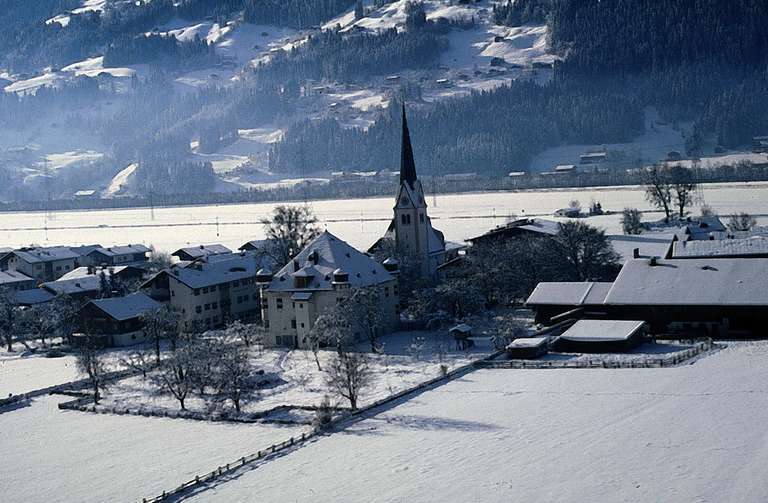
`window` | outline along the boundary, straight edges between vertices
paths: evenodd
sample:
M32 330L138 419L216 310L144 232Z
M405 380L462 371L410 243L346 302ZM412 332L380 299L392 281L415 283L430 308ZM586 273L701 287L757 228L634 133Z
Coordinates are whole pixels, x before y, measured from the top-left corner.
M425 218L423 213L420 213L419 216L420 223L424 223L425 222Z
M200 289L194 289L193 294L196 296L200 295Z
M282 336L277 335L275 339L276 345L281 346L282 344Z
M233 281L232 284L233 287L238 287L240 284L240 282L238 281Z
M208 293L208 289L209 288L205 287L202 289L202 293L204 294Z
M57 266L56 269L56 271L61 271L62 269L62 267L61 266Z
M261 301L262 308L264 309L268 309L268 300L267 298L263 298Z
M277 309L283 309L283 299L281 298L277 298L276 301L276 305Z
M213 302L212 305L212 309L218 309L218 304L217 302Z
M304 325L306 324L302 323L300 324L301 328L303 328L306 326Z
M385 297L389 297L390 293L389 287L387 287L389 286L385 287Z
M66 265L65 268L65 270L70 270L70 266L68 265Z
M293 319L291 321L291 328L294 329L295 329L297 325L296 326L296 321L297 320Z
M172 297L175 296L175 290L171 290L171 295Z
M303 303L299 303L299 308L302 309L303 309Z
M217 288L216 285L214 285L210 287L210 292L215 292Z
M210 310L210 304L208 303L204 305L204 309L207 311Z
M195 310L197 314L203 313L202 312L202 306L199 306L199 305L195 307Z

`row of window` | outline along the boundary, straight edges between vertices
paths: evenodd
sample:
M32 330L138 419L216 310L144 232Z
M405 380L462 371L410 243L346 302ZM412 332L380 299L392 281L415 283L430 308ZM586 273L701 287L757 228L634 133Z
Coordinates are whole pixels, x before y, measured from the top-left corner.
M201 294L205 294L217 291L217 288L223 288L226 284L226 283L219 285L213 285L209 287L198 288L193 290L193 294L196 296ZM233 288L254 284L256 283L255 278L243 278L245 279L232 281L229 285Z
M409 214L402 214L401 217L401 223L404 225L410 225L411 223L411 215ZM425 223L425 218L423 213L419 213L419 220L421 224Z

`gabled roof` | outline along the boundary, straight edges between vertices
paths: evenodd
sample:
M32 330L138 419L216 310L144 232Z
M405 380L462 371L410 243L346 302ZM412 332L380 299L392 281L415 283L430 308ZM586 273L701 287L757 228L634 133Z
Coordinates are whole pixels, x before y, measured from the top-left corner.
M70 247L70 251L71 250L81 256L86 256L94 250L103 247L99 244L93 244L91 245L86 245L74 247Z
M511 233L527 232L535 234L550 236L556 236L560 230L559 222L536 218L526 218L513 221L501 226L499 226L479 236L467 239L467 241L473 242L488 238L503 236L508 233L513 234Z
M293 261L282 268L274 277L268 291L327 290L332 289L333 271L340 268L349 275L349 282L352 287L370 286L394 280L394 278L383 266L365 254L359 251L326 230L306 246L296 257ZM305 276L312 274L308 289L295 288L293 279L296 275ZM317 256L316 262L309 258Z
M149 253L150 249L143 245L139 244L137 245L131 245L108 247L99 247L89 253L89 255L97 252L103 255L111 257L128 255Z
M119 274L123 271L129 269L140 271L140 269L129 266L112 266L110 267L78 267L71 271L60 277L58 281L79 279L94 276L99 277L102 271L109 277L110 273L115 275Z
M24 261L31 264L57 261L62 260L76 259L81 256L67 247L58 246L45 248L39 247L27 248L23 248L15 250L11 253L15 255Z
M54 281L41 284L40 286L45 289L56 295L73 295L94 293L100 291L100 275L88 275L69 279L61 279Z
M536 287L527 300L525 304L530 306L545 305L572 306L576 307L584 305L601 305L613 284L609 282L541 282Z
M757 258L751 259L714 258L714 259L631 260L625 263L608 294L604 303L614 305L681 306L768 306L768 259Z
M208 245L201 245L182 248L171 254L177 257L187 254L186 255L193 258L200 258L215 255L231 254L232 250L221 244L212 244Z
M21 290L12 292L14 301L17 305L26 306L41 304L55 300L55 295L41 288L33 288L26 290Z
M201 260L191 263L185 267L176 267L157 274L165 274L191 288L202 288L256 276L256 272L261 266L260 258L251 254L234 254L207 258L216 260ZM146 284L152 281L152 277Z
M158 309L162 306L144 293L138 292L123 297L109 298L89 301L89 304L100 310L112 318L118 321L123 321L136 318L147 312Z
M727 230L725 226L717 216L707 216L705 217L698 217L685 223L686 233L694 240L709 239L710 235L717 235L720 233L725 233Z
M36 281L36 280L18 271L9 270L7 271L0 271L0 288L4 285L8 285L25 282Z
M768 237L758 236L748 238L738 239L704 240L681 242L674 243L673 254L673 258L739 257L762 256L768 256Z
M239 250L256 249L263 249L269 247L269 241L265 239L261 240L252 240L245 243L238 248Z
M634 258L634 250L638 248L639 254L639 258L648 258L652 257L667 258L673 242L676 238L676 235L672 233L645 233L638 235L612 235L606 236L616 253L625 261Z

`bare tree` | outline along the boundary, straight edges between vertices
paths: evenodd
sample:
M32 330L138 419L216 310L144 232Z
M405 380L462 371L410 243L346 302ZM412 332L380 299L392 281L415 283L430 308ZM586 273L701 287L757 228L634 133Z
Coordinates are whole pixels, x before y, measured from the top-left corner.
M693 170L680 166L673 166L669 171L668 177L670 181L676 207L678 208L678 217L683 218L687 208L693 205L698 184L695 179Z
M172 340L172 348L176 350L176 341L178 337L178 315L168 306L163 306L159 308L145 313L141 315L141 319L145 335L154 343L156 361L160 363L160 345L162 339L169 338Z
M645 186L646 198L649 202L659 209L664 210L666 220L669 220L671 216L672 192L672 188L667 171L660 166L654 165L643 173L643 182Z
M152 366L151 360L151 353L144 351L133 351L126 356L120 359L119 362L124 368L128 368L141 373L143 378L146 379L148 372Z
M745 232L749 231L757 225L757 220L751 215L744 212L740 212L730 217L727 226L730 232Z
M230 401L239 415L243 405L254 398L254 392L257 388L255 370L249 360L248 350L240 344L230 342L225 348L218 363L215 381L217 395L222 399Z
M507 317L500 323L496 332L492 337L492 342L497 350L504 349L509 344L516 339L527 335L527 331L523 322L512 317Z
M239 320L235 320L229 324L225 330L225 334L229 337L241 341L246 347L250 347L253 345L263 345L265 330L260 324L244 324Z
M335 346L340 355L353 338L352 329L349 323L349 319L339 304L333 308L327 310L316 319L305 339L305 343L313 353L318 370L322 370L319 358L319 352L322 347L331 346Z
M358 406L358 402L362 392L372 384L372 374L369 364L368 357L363 353L358 353L348 352L344 350L335 355L326 370L327 376L327 383L331 391L341 397L348 400L352 409L356 410Z
M349 324L355 326L365 333L370 343L371 351L376 353L380 352L379 336L384 323L384 317L381 306L381 295L377 288L370 287L368 288L355 288L349 297L343 304L347 307L344 311L348 319Z
M608 241L603 231L582 222L569 222L559 224L559 233L554 239L554 243L558 251L566 260L569 267L573 269L574 276L579 281L587 281L605 277L608 271L617 265L619 258Z
M152 374L152 378L156 385L173 396L179 402L181 410L186 410L185 402L194 384L193 375L193 371L198 362L192 349L194 345L188 345L177 349L173 355L160 362L157 373Z
M157 251L153 245L150 249L150 253L149 257L148 262L150 269L154 272L158 272L170 268L171 264L171 258L169 254L165 252Z
M76 365L79 373L87 378L91 389L94 395L94 403L98 404L102 393L106 387L106 383L104 377L107 372L104 357L98 352L95 340L86 329L81 345L77 346L76 357Z
M641 212L635 208L625 208L622 213L621 222L624 234L631 235L637 235L642 233L643 228Z
M261 223L265 226L265 232L270 245L269 249L279 266L286 264L297 254L313 239L319 235L318 220L309 206L294 206L280 205L275 208L271 217L262 219Z

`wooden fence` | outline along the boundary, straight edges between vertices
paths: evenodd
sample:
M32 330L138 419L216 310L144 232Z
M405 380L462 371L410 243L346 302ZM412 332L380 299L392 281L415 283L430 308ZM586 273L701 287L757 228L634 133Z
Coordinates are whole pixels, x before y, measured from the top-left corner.
M665 357L649 357L624 360L605 360L598 358L585 358L574 360L499 360L478 362L478 366L484 368L511 369L552 369L575 368L656 368L677 366L703 353L721 347L713 344L711 340L696 343L692 348L681 351Z

